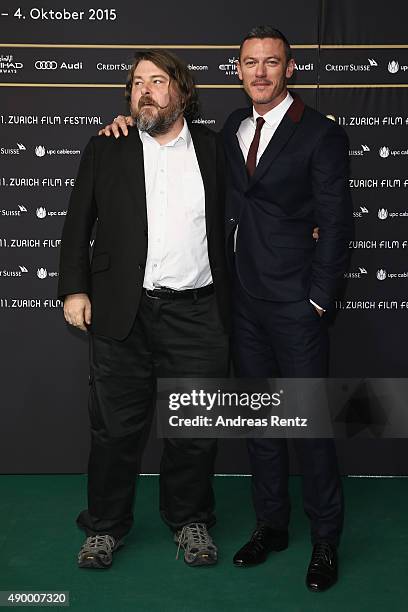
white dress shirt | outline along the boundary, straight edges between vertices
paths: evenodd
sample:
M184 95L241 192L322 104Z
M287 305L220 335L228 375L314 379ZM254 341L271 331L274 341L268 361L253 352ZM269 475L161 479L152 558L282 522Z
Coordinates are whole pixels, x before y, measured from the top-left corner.
M256 162L257 165L261 157L283 118L293 101L293 98L288 91L285 99L267 113L263 115L265 122L261 130ZM260 116L253 107L253 114L242 121L237 132L238 141L245 161L247 160L249 149L255 134L256 126L256 119ZM309 300L314 306L320 308L313 300ZM237 238L238 226L235 233L235 244Z
M180 290L198 288L212 283L212 278L208 255L205 213L205 196L204 187L192 139L186 121L178 137L163 146L145 132L139 132L143 144L148 230L148 248L143 287L149 289L164 287Z
M256 164L258 164L261 156L265 150L283 118L293 101L293 98L288 91L286 97L281 103L262 116L265 121L260 134L260 139L258 148ZM261 116L253 109L253 114L242 121L238 130L237 136L242 153L246 162L251 143L254 137L256 128L256 119Z

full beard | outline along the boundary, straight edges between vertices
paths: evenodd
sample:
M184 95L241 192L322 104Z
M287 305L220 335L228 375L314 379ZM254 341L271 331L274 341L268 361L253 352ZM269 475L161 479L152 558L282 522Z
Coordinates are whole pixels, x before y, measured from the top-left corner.
M137 108L139 109L131 109L131 113L136 125L139 130L147 133L152 137L164 134L168 132L174 124L182 112L181 104L170 99L169 103L165 108L161 108L153 101L147 105L146 101L139 100L143 104ZM157 111L152 110L153 106Z

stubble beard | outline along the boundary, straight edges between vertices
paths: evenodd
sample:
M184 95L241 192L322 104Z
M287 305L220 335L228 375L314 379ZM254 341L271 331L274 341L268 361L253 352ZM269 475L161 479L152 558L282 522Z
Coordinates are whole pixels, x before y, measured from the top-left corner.
M252 91L250 87L246 88L246 92L249 96L254 104L260 105L265 104L265 105L269 104L282 94L282 92L286 89L287 85L287 80L284 76L276 83L274 88L271 94L265 97L256 98L256 93Z
M141 99L137 108L131 107L131 114L135 122L136 127L141 131L147 133L152 137L165 134L170 130L179 117L182 112L181 104L179 100L174 100L170 98L169 103L165 108L161 108L153 101L151 101L151 106L146 106L146 100Z

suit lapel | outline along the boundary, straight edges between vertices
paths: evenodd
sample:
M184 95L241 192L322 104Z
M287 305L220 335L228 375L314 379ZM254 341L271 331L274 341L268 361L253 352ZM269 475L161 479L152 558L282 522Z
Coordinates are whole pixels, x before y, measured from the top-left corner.
M243 188L247 189L248 183L248 175L244 158L239 143L237 136L237 132L240 126L241 122L252 114L252 108L250 107L241 110L241 112L236 116L226 132L224 141L226 150L232 170L238 179L241 181Z
M205 132L193 125L188 125L193 142L195 151L203 182L205 194L205 210L207 237L209 236L214 214L214 209L217 202L216 168L215 164L216 156L216 146L214 138L209 138Z
M136 210L144 224L144 228L147 228L147 219L146 196L143 151L143 146L137 128L129 128L129 135L126 137L120 137L122 148L121 146L122 163L126 180L125 183L131 194L132 199L135 204Z
M250 187L260 180L267 170L286 144L296 129L297 125L290 120L287 115L285 115L279 125L276 131L268 144L257 165L254 173L249 182Z
M304 109L304 104L300 97L292 93L293 99L292 103L279 125L260 159L253 175L249 183L249 188L262 178L266 171L276 158L294 133L302 117Z

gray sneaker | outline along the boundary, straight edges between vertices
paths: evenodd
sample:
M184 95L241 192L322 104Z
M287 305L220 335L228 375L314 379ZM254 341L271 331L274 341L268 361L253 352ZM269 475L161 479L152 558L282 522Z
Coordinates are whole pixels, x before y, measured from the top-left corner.
M80 568L107 569L112 565L112 553L122 545L122 540L115 540L111 535L105 534L107 535L97 535L87 537L78 554L78 565Z
M174 534L174 540L178 547L176 559L178 559L180 547L184 549L184 560L188 565L195 566L204 566L213 565L217 563L218 550L207 530L205 523L190 523Z

